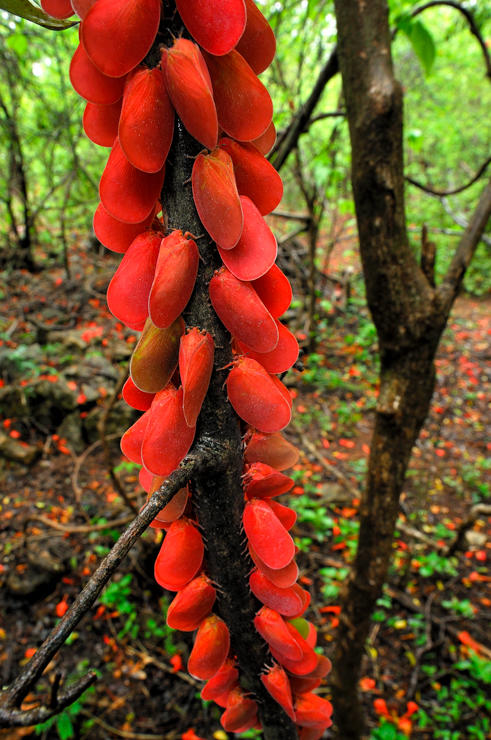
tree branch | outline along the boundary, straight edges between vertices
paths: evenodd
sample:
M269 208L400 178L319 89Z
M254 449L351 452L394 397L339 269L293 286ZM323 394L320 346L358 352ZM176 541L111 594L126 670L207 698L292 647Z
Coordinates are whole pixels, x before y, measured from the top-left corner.
M434 196L443 197L460 193L472 186L484 173L491 162L491 157L489 157L480 167L472 178L465 184L456 188L447 190L437 190L428 185L426 185L408 176L405 176L405 180L409 183L423 191Z
M485 42L470 10L466 8L459 3L452 0L432 0L417 8L411 12L411 17L415 17L430 8L438 6L447 6L453 8L462 14L468 22L470 31L476 38L481 48L484 58L486 69L486 75L491 81L491 59Z
M208 467L214 455L204 449L194 449L183 461L178 469L172 473L160 488L151 497L140 513L125 531L94 573L60 622L52 631L20 674L9 687L0 693L0 727L29 726L45 720L58 713L80 696L95 679L95 674L91 672L67 689L57 698L53 706L45 707L41 706L34 709L23 711L20 707L23 700L39 678L57 651L63 644L81 619L93 605L103 588L117 569L133 545L161 509L168 503L178 490L185 486L192 476Z
M310 95L308 99L303 103L295 114L283 136L280 138L269 157L276 170L279 171L286 161L289 155L297 145L300 135L309 127L312 114L319 100L326 85L339 71L339 66L337 54L337 47L334 46L329 57L320 72Z
M442 303L443 309L447 314L458 292L466 271L483 233L491 214L491 179L483 190L478 204L460 240L446 274L441 284L437 289L437 293Z

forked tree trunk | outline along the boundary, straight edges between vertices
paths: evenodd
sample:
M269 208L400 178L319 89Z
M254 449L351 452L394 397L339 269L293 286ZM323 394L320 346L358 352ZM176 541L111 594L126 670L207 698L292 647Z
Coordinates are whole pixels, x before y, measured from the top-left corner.
M491 184L486 188L470 224L462 238L444 282L435 290L432 275L425 275L408 244L405 221L402 137L402 91L393 74L386 0L372 0L368 4L356 0L335 0L338 29L338 51L349 123L352 149L352 181L368 304L378 333L381 359L381 382L365 489L362 496L358 547L352 570L345 587L332 678L335 718L340 739L349 740L361 738L364 732L364 717L357 689L362 659L372 613L386 579L399 503L411 450L427 415L435 383L434 360L440 338L462 279L491 212Z

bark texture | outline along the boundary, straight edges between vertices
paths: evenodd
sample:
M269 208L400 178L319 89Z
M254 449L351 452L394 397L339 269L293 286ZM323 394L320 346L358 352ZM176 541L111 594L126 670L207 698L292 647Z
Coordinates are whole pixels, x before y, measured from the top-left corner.
M440 338L462 279L491 212L491 186L485 189L473 218L461 240L447 275L439 288L434 288L418 264L408 243L404 206L404 181L402 135L402 90L394 75L391 57L387 4L385 0L335 0L338 29L338 53L348 117L352 150L352 182L368 304L378 333L381 359L381 382L365 489L362 495L358 549L351 573L345 585L332 680L335 719L339 737L348 740L362 738L364 731L364 719L357 688L365 642L369 631L371 615L387 575L400 496L412 447L426 418L435 383L434 359Z

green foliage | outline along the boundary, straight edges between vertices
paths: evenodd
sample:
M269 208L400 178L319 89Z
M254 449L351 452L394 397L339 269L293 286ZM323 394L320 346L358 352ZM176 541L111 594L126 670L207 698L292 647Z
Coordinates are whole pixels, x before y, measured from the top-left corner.
M29 0L0 0L0 9L48 29L55 30L63 30L75 25L76 21L70 20L62 20L54 18L45 13L40 7Z
M408 13L396 17L395 22L398 29L404 32L409 39L416 55L427 75L431 72L435 60L436 52L436 46L432 35L424 23L418 18L415 19Z

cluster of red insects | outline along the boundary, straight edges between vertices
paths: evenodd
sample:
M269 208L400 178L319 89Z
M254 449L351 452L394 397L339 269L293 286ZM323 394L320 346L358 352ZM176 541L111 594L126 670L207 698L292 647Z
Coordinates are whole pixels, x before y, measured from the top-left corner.
M212 336L196 327L186 327L181 315L193 292L199 264L199 251L193 236L178 229L166 233L159 203L177 115L188 132L206 148L193 162L192 191L199 218L218 249L223 265L209 283L209 298L219 318L232 335L236 357L226 382L228 397L237 415L251 427L246 435L243 525L254 567L249 588L263 605L254 619L255 628L267 643L275 662L260 676L264 686L299 728L301 740L316 740L331 723L331 705L313 692L329 669L329 660L315 652L316 629L303 617L310 595L297 585L296 547L289 533L297 515L273 499L291 489L294 481L282 472L297 460L297 451L278 433L290 423L292 398L276 375L289 369L298 357L296 337L278 320L290 305L291 289L287 278L275 264L278 244L263 217L279 204L283 191L280 177L265 157L275 139L270 95L257 77L272 61L275 51L274 34L253 0L176 0L177 9L192 40L179 38L161 52L160 63L152 68L141 64L154 43L161 20L161 0L42 0L43 8L54 17L80 16L80 43L71 61L70 76L74 88L87 102L83 120L86 135L97 144L112 148L100 182L100 202L94 217L94 232L105 246L124 255L108 289L108 305L113 314L127 326L142 333L133 354L123 396L129 405L145 413L122 437L121 448L129 459L141 465L140 482L150 496L177 467L192 446L197 421L213 370L214 344ZM167 625L185 631L197 631L187 668L193 676L207 681L200 695L224 707L221 722L225 730L237 733L258 725L257 703L239 687L239 672L230 653L229 631L224 621L212 612L217 592L204 570L205 546L196 524L187 516L190 494L187 488L180 490L152 524L167 531L155 564L155 578L163 588L178 592L168 610Z

